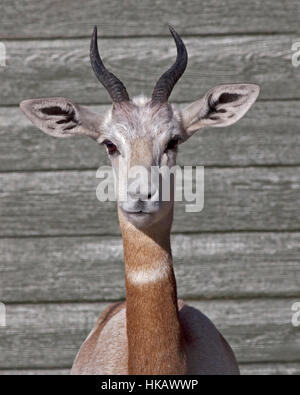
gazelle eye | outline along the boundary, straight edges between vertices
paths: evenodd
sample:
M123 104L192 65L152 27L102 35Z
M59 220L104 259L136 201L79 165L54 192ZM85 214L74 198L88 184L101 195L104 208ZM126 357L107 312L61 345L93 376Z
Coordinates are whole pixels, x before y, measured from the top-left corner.
M111 155L117 152L118 152L118 150L115 144L114 144L110 141L106 140L102 143L106 145L107 149L109 154Z
M180 137L175 137L171 139L168 143L166 148L166 152L168 150L176 150L178 148L179 138Z

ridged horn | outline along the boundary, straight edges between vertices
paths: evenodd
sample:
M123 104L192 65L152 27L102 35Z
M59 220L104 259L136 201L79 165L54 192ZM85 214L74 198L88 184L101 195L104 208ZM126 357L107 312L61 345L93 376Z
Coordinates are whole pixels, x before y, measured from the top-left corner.
M177 57L175 62L160 78L157 82L154 89L152 96L152 103L162 103L167 102L170 95L175 85L185 71L187 65L188 57L187 51L185 46L181 38L172 26L169 25L169 29L175 41L177 49Z
M107 70L102 61L99 53L97 41L97 28L95 25L92 37L90 47L90 58L91 64L96 76L102 85L104 86L111 97L114 103L118 103L126 101L129 101L129 96L125 87L123 84L114 74Z

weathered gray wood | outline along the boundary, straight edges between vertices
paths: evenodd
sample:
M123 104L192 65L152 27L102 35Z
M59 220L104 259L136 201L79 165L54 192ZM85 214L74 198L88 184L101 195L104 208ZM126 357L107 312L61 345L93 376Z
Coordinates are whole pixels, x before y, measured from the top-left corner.
M300 375L300 363L265 363L257 364L240 364L240 370L242 375ZM0 376L3 375L70 375L70 369L30 369L26 370L0 370Z
M88 57L90 35L94 24L98 25L104 61L124 80L131 94L151 93L155 80L174 61L175 48L165 23L170 22L184 37L190 57L188 70L174 91L172 99L177 102L196 100L211 86L221 83L246 81L259 83L262 87L261 99L277 101L258 102L242 122L226 130L205 130L197 134L180 150L179 163L212 166L299 165L299 100L299 70L291 66L291 45L298 38L300 4L298 0L228 1L211 0L153 1L116 0L87 0L83 8L81 0L20 2L15 0L3 0L1 10L0 39L5 41L8 56L6 68L0 67L0 106L17 105L23 98L64 95L82 103L98 104L93 109L103 110L109 98L92 73ZM99 203L95 196L96 181L93 171L0 174L0 236L22 236L18 238L0 238L0 302L61 302L56 304L8 305L8 328L0 328L0 374L67 374L78 348L106 304L87 301L114 300L124 297L122 250L119 236L95 236L119 233L114 204ZM221 233L225 231L258 230L299 230L299 167L287 168L207 169L205 212L187 215L179 203L174 226L174 232L221 231L215 234L210 233L172 236L179 295L188 298L229 298L244 299L195 302L218 326L237 352L243 374L300 374L299 356L300 344L299 330L291 326L291 306L295 296L299 300L299 232ZM0 108L0 172L20 170L88 170L107 162L104 150L88 139L54 140L37 131L16 108ZM56 237L22 237L31 235ZM65 303L72 301L86 302L77 304Z
M246 364L240 366L241 374L244 375L296 375L300 375L300 363L279 363L275 364L265 363L260 364Z
M207 166L240 166L281 164L296 165L300 163L299 153L300 149L300 136L298 122L300 115L300 102L295 101L287 102L278 102L258 102L253 110L241 121L232 127L224 129L206 129L197 133L184 145L180 147L178 159L178 163L183 165L200 164ZM106 151L91 140L86 138L75 138L69 141L51 138L41 132L31 124L18 108L0 108L0 171L54 169L87 169L96 168L100 165L108 163ZM102 113L109 107L105 106L92 106L91 109Z
M81 0L69 0L62 2L48 0L41 2L37 0L22 2L15 0L4 0L2 7L1 19L0 38L24 38L89 36L93 25L98 24L102 34L106 36L141 35L150 35L167 34L166 23L172 23L181 33L190 34L231 33L260 32L289 32L298 31L299 2L295 0L284 1L276 0L255 1L237 0L231 0L224 2L217 0L205 0L200 2L196 0L185 0L178 2L170 0L162 1L154 0L126 0L121 3L117 0L86 0L83 8Z
M300 270L299 259L300 233L236 233L227 234L174 235L172 239L173 253L179 296L183 298L227 298L300 296ZM123 253L121 238L115 237L88 237L66 238L0 239L1 262L0 267L0 302L83 301L118 300L125 297L124 282Z
M101 164L108 163L106 159L105 150L88 138L73 138L72 140L64 141L53 138L49 138L35 127L32 124L25 116L18 107L14 108L0 108L0 137L1 141L0 150L0 171L13 170L22 170L55 169L64 168L62 169L75 168L81 169L88 168L96 168ZM101 106L102 112L108 106ZM93 108L95 111L99 108Z
M70 370L72 369L68 368L70 369L37 369L31 370L33 369L19 370L1 370L0 368L0 377L1 375L5 376L28 375L32 376L33 375L52 375L70 375Z
M95 171L65 171L61 172L13 173L0 173L0 236L63 235L119 234L115 202L99 202L96 197L96 188L101 180L97 179ZM247 168L243 169L227 168L222 169L208 168L205 172L205 198L204 211L197 213L185 213L185 202L176 202L175 219L173 230L177 232L260 230L299 230L299 221L295 213L299 210L300 198L300 176L299 167L276 168Z
M185 102L198 99L215 84L246 81L260 84L262 88L260 99L298 98L300 74L291 62L291 46L294 36L273 36L207 37L208 38L192 37L185 39L189 54L189 66L180 83L176 86L172 95L172 101ZM23 99L43 96L66 96L82 103L109 103L108 93L102 88L93 74L89 59L89 39L70 40L34 41L7 41L7 67L0 69L0 84L1 88L0 105L18 104ZM134 38L121 40L105 39L101 41L101 49L106 65L116 72L128 87L129 92L133 95L143 92L150 95L157 79L174 61L176 50L171 38Z
M7 305L7 328L0 328L0 365L1 369L22 368L65 368L71 365L81 343L88 334L101 311L105 308L106 304L65 304ZM240 362L272 362L276 361L287 362L295 362L299 361L300 343L300 333L298 329L293 327L291 323L292 312L291 307L295 300L290 299L278 300L272 300L217 301L197 302L190 302L193 306L202 310L216 325L232 346Z

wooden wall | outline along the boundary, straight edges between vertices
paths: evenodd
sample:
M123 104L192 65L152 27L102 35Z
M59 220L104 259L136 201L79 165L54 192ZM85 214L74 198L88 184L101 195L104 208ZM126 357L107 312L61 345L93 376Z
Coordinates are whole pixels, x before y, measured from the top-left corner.
M124 280L121 243L114 204L97 202L95 168L106 162L104 150L88 139L58 140L42 135L21 113L17 105L23 99L42 96L66 96L102 112L109 103L108 94L98 84L89 64L89 42L93 25L97 23L102 40L100 44L104 60L126 84L131 94L150 93L155 81L175 57L175 48L165 23L172 23L183 36L189 52L189 67L171 96L180 105L198 98L210 87L223 82L251 82L261 84L261 98L242 121L227 129L208 129L198 133L180 150L179 164L205 164L205 210L198 214L186 214L178 203L173 231L173 244L179 295L208 315L227 338L235 351L243 374L300 374L300 329L291 326L292 304L300 298L300 268L299 261L300 227L299 217L300 201L300 71L291 64L291 46L299 37L299 0L180 0L124 0L71 0L17 0L2 0L0 39L7 47L7 66L0 69L0 299L7 306L7 328L0 328L0 374L64 374L68 372L77 351L98 316L109 302L124 298Z

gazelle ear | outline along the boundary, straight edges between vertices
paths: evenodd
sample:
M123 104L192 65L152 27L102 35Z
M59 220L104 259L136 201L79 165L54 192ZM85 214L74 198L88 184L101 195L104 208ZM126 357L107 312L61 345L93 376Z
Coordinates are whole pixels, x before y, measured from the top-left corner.
M182 115L183 124L188 136L189 136L201 128L206 127L225 127L233 124L243 117L257 99L260 89L258 85L250 84L235 84L231 85L221 85L212 89L201 99L192 103L188 107L183 110Z
M62 138L74 136L87 136L96 139L100 136L103 118L102 116L95 113L85 107L74 104L68 99L60 97L51 98L32 99L21 102L20 107L27 117L31 120L34 125L47 134L56 137Z

